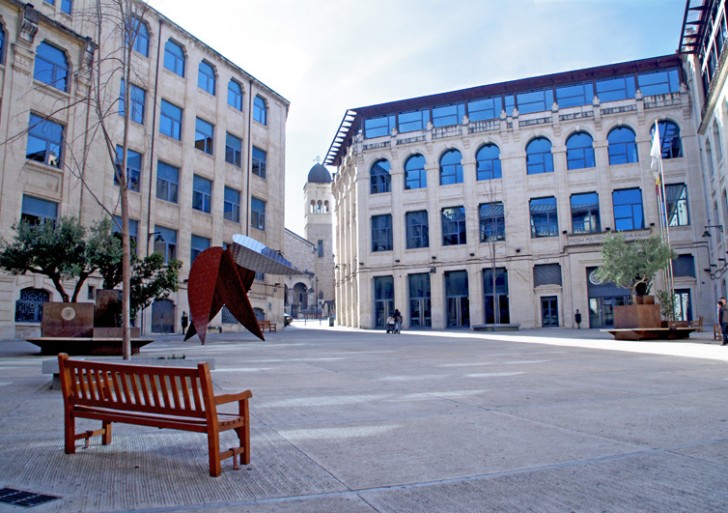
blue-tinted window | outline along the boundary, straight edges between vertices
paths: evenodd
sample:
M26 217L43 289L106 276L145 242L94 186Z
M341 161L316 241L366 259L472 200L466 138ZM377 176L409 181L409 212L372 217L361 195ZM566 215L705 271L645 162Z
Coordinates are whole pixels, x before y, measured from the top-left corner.
M372 138L384 136L389 136L394 128L396 127L396 121L394 116L390 115L391 116L385 116L366 119L364 122L364 138Z
M252 152L252 170L253 174L265 179L266 177L267 157L267 153L263 150L253 145Z
M157 172L156 191L156 198L173 203L178 203L179 172L179 168L158 160Z
M679 92L680 88L679 77L679 73L677 67L675 69L641 73L638 76L638 87L644 96L647 96Z
M155 224L153 244L153 252L161 254L164 258L165 264L177 258L177 231L157 225Z
M566 108L576 106L591 105L593 101L594 91L592 83L584 83L580 84L558 87L556 89L556 100L560 108Z
M253 107L253 119L263 125L267 125L267 106L266 102L264 98L258 95L255 96Z
M251 197L251 226L259 230L265 230L266 222L266 202L262 200L255 197Z
M500 155L500 149L495 144L486 144L480 148L476 154L477 166L477 180L485 180L498 179L502 178Z
M432 109L432 122L434 127L440 127L460 124L465 113L465 108L464 104L457 104L455 105L451 105L436 107Z
M237 110L242 111L243 109L243 90L241 84L233 79L231 79L228 84L228 98L227 100L228 104Z
M450 184L463 183L462 157L460 151L452 149L444 153L440 159L440 185L448 185Z
M130 119L135 122L140 124L144 123L146 92L145 90L133 84L131 84L129 93L131 106ZM120 89L119 108L119 114L124 117L125 113L125 82L122 78Z
M552 144L547 138L540 137L530 141L526 148L527 158L527 174L538 174L552 172L554 171L553 162L553 157L551 151Z
M0 64L5 64L6 48L6 37L4 25L0 24Z
M72 0L61 0L61 11L67 14L71 14L72 10Z
M69 67L67 58L64 51L46 42L43 42L37 47L34 68L34 79L49 85L59 90L66 92L68 87L68 77Z
M398 116L398 126L399 132L403 133L421 130L425 128L429 120L429 110L420 110L416 111L400 113Z
M595 160L592 136L585 132L576 132L569 137L566 142L567 154L567 169L572 170L595 167Z
M23 195L22 202L21 219L32 225L35 225L46 222L55 222L58 217L58 203L27 195Z
M193 180L193 196L192 207L193 209L207 213L211 213L211 207L212 181L198 175L194 175Z
M497 97L493 98L489 98L468 102L468 115L470 121L479 121L499 118L502 110L503 110L501 97Z
M426 188L427 184L425 165L426 162L424 156L419 154L409 157L405 163L405 189L408 190L413 189Z
M147 58L149 55L149 31L146 23L134 16L131 28L131 33L127 34L127 43L130 38L133 42L133 50Z
M690 224L688 209L687 186L683 183L678 184L669 184L665 185L665 197L666 211L668 226L686 226Z
M213 154L214 129L214 125L206 121L196 117L195 134L195 148L211 155Z
M551 237L558 236L557 202L555 197L546 197L531 199L529 203L531 232L532 238Z
M191 239L191 248L190 263L194 262L194 261L198 255L210 247L210 239L208 238L192 234Z
M624 76L596 81L596 94L601 102L607 102L634 98L635 94L635 80L633 75Z
M241 195L240 191L231 188L226 186L224 190L224 207L223 211L224 215L224 219L237 223L240 223L240 207Z
M160 127L160 133L181 141L182 112L183 112L181 108L165 100L161 100Z
M553 102L553 92L550 88L545 90L535 91L526 93L518 94L516 98L517 102L517 107L520 114L525 114L535 112L547 111L551 110Z
M429 246L429 232L428 213L425 209L420 211L408 212L405 214L406 234L406 245L407 249L424 248Z
M226 147L225 158L226 162L233 164L237 167L241 167L242 161L242 139L239 138L229 133L226 133Z
M128 219L129 236L132 250L133 254L137 254L138 246L139 225L139 221L134 219ZM114 215L112 225L112 232L121 234L123 222L121 216Z
M209 62L202 60L198 67L198 87L212 95L215 95L216 87L216 77L214 68Z
M607 139L608 143L609 165L615 165L638 162L637 146L634 132L629 127L618 127L609 132Z
M127 151L127 167L126 178L128 191L140 192L140 179L142 164L142 154L133 150L129 149ZM121 173L121 167L123 160L123 147L118 145L116 146L116 170L114 174L114 184L119 186L119 177Z
M446 208L441 210L442 244L444 246L466 244L466 228L465 209L461 206L456 207Z
M682 157L682 147L679 126L674 122L666 120L658 121L661 150L661 155L662 159L669 159ZM654 124L650 131L651 137L654 137ZM717 148L721 148L719 144Z
M391 214L371 216L371 226L372 252L389 251L393 250L392 218Z
M594 192L575 194L571 196L570 200L572 223L572 232L575 234L584 234L600 232L601 229L600 224L599 203L598 194Z
M615 227L616 231L624 231L640 229L644 228L644 221L641 190L638 188L618 190L613 191L613 204Z
M493 202L479 205L479 224L480 242L486 242L500 240L505 240L505 224L504 207L502 202Z
M185 56L183 47L170 39L165 43L164 60L164 67L169 70L178 75L184 77L185 73Z
M391 186L390 163L385 159L375 162L370 171L370 193L373 194L389 192L391 191Z
M386 324L386 319L394 310L394 281L392 276L379 276L373 278L374 298L374 304L375 326L379 328L384 328Z
M31 113L28 130L26 154L27 159L43 163L50 166L60 168L62 164L62 156L64 127L59 124Z

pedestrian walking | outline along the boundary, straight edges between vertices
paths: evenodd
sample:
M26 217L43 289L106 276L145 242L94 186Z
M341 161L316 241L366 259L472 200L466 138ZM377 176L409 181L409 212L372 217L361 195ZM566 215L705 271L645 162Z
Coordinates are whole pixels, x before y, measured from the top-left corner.
M181 319L182 333L185 335L188 324L189 319L187 314L185 310L182 313Z
M580 325L582 320L582 316L578 308L576 311L574 317L577 328L580 329Z

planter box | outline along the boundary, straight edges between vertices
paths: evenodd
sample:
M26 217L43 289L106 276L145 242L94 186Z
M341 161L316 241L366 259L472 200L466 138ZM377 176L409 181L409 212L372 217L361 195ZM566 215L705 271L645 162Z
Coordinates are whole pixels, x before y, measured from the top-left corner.
M93 336L94 321L94 303L61 303L51 302L43 305L43 317L41 325L41 331L42 337L89 337Z
M636 304L632 305L614 306L614 329L656 328L661 328L660 306L653 304Z

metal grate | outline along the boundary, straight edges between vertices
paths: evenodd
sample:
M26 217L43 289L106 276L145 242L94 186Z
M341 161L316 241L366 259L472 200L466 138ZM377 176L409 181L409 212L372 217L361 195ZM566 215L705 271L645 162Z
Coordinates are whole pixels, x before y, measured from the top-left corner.
M10 488L2 488L0 491L0 503L4 503L27 508L36 506L54 500L58 499L61 497L40 494L18 490Z

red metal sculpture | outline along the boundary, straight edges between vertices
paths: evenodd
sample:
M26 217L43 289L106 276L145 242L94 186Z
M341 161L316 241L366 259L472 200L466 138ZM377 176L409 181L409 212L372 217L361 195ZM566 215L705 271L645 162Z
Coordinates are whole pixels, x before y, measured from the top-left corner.
M188 297L191 321L185 337L186 341L197 333L203 345L209 323L225 305L233 316L246 328L260 339L265 340L247 294L251 287L255 277L255 272L237 264L230 251L219 247L211 247L199 254L193 261L189 275L188 290Z

